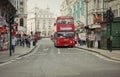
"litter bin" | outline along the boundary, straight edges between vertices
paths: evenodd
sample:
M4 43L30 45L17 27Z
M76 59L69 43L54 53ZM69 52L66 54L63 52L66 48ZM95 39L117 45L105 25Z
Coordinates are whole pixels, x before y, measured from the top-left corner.
M90 48L93 48L93 41L90 41Z
M37 45L36 44L36 41L34 39L33 41L33 46Z
M85 41L87 42L87 47L90 48L90 41L89 40Z

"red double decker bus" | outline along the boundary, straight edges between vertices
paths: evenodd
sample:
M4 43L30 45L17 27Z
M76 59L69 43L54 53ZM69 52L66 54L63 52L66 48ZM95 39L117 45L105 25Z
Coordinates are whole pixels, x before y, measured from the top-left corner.
M56 28L56 31L54 35L54 45L55 47L66 46L74 47L75 45L75 32L74 19L72 16L59 16L61 17L57 17L56 24L55 23Z

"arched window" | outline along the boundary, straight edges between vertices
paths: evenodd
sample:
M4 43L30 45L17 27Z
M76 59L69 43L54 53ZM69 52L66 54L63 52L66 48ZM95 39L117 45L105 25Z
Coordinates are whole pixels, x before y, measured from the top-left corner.
M20 26L24 26L24 19L22 17L20 20Z

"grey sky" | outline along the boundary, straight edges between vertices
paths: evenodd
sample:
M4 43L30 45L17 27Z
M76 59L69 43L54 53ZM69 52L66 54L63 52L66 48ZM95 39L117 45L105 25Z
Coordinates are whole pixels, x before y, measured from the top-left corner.
M49 7L51 12L57 15L60 15L60 6L63 0L28 0L28 5L27 3L28 7L27 6L28 10L30 10L34 8L36 6L42 9L46 9L48 5L48 7Z

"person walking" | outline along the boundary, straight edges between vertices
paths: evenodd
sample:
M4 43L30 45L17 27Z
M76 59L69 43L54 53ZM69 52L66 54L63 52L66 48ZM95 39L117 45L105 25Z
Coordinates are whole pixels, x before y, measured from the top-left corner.
M31 38L30 36L27 38L28 44L29 49L31 45Z
M15 48L17 40L15 36L12 36L11 45L11 50L13 50L13 54L15 52Z
M21 41L21 46L23 46L24 48L25 44L25 36L22 36Z
M81 46L81 40L79 36L78 35L77 39L80 46Z

